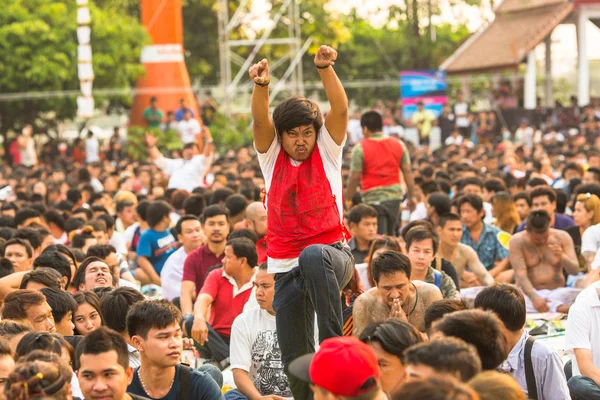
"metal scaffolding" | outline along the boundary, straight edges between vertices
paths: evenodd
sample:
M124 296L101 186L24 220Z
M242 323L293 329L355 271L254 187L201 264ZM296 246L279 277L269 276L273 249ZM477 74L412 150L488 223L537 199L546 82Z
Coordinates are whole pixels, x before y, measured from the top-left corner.
M220 57L220 74L222 98L221 107L226 114L231 115L233 108L232 102L241 87L245 93L252 83L245 79L249 67L254 63L263 45L288 45L289 49L280 59L270 60L270 72L287 63L288 68L278 82L272 77L272 83L277 83L271 95L272 100L284 87L291 87L297 94L304 95L304 90L302 64L302 58L313 40L309 38L302 44L300 24L300 13L299 0L284 0L281 6L272 8L269 17L272 22L256 39L230 40L230 34L248 11L248 0L241 0L239 5L230 20L227 0L218 0L218 26ZM239 46L253 47L246 60L231 50ZM281 23L287 27L286 35L275 37L271 37L276 26ZM240 67L236 75L232 78L232 63Z

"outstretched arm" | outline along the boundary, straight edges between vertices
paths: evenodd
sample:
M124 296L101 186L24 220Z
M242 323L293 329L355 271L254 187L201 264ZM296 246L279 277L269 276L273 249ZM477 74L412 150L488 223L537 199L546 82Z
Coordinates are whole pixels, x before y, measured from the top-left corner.
M339 145L345 141L348 122L348 100L343 86L333 68L338 55L337 51L328 46L321 46L315 56L314 62L317 67L328 99L330 104L330 109L325 119L325 125L334 141Z
M152 161L159 159L162 155L160 151L157 146L158 138L158 137L153 136L151 133L147 132L145 134L145 141L148 146L149 155Z
M250 77L255 83L251 100L251 110L253 121L253 133L255 145L258 152L263 153L267 152L274 138L275 134L273 123L270 116L269 109L270 104L269 97L269 86L270 81L268 63L267 59L264 59L254 65L249 70Z

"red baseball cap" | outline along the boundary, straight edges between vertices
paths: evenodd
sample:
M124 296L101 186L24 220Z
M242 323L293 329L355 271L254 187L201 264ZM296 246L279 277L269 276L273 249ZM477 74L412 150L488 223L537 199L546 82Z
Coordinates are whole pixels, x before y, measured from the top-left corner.
M358 396L367 392L375 386L379 380L379 369L377 357L369 346L354 337L336 337L325 340L321 344L319 350L315 353L302 356L293 361L289 367L289 372L301 380L312 383L338 396L351 397Z

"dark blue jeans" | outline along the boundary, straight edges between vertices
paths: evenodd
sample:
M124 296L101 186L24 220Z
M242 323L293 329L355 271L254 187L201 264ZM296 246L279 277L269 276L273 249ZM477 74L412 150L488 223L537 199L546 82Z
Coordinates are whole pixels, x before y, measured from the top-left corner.
M314 318L316 312L319 335L319 342L331 337L343 336L343 322L340 292L350 280L353 272L354 260L349 249L341 244L337 243L332 245L311 245L302 252L298 261L299 265L287 273L276 274L275 292L273 304L276 315L277 334L283 361L293 395L295 400L303 400L312 398L312 393L307 383L302 381L287 373L289 363L298 357L314 351Z
M571 396L572 400L600 400L600 387L591 378L580 375L574 376L568 381L568 386Z

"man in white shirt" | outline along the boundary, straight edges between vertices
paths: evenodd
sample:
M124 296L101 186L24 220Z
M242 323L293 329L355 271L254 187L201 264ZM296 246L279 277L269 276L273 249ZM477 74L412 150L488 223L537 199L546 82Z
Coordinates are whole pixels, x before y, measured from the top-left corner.
M181 287L183 275L183 268L185 260L188 254L202 245L202 229L200 221L197 216L187 215L180 218L176 225L177 239L182 245L178 250L169 256L161 271L161 283L164 297L170 301L181 296Z
M453 112L456 118L456 124L462 136L466 138L470 137L471 134L470 129L470 125L469 114L470 108L469 103L465 102L463 93L459 92L457 95L457 100L453 107Z
M569 392L561 358L553 351L539 341L533 341L529 359L526 354L527 343L534 340L524 329L526 318L526 308L524 296L516 286L505 284L497 284L485 289L476 296L474 304L477 308L495 313L500 319L510 352L506 360L499 368L503 371L512 375L529 398L535 398L539 400L570 399ZM526 375L526 369L530 362L534 373L535 387L528 387Z
M99 153L99 144L98 140L94 137L93 132L89 131L87 135L87 138L85 142L86 160L87 164L91 163L96 162L100 160Z
M190 109L184 112L184 117L177 125L177 129L182 140L184 144L194 143L196 139L197 134L201 133L201 128L199 123L196 119L192 118Z
M596 282L580 293L575 302L570 308L565 339L566 349L570 354L572 362L572 377L568 383L572 400L596 399L600 398L600 282Z
M283 370L283 365L277 337L275 313L272 306L274 294L274 274L269 274L267 270L267 263L262 263L256 275L254 283L258 307L247 309L236 318L232 326L231 339L231 365L234 379L237 389L225 395L226 400L246 398L251 399L256 399L266 396L292 397L288 380Z
M157 166L170 177L168 185L168 188L186 190L191 193L194 189L203 185L204 177L212 162L213 145L212 144L212 137L208 128L204 127L202 131L205 141L203 154L198 155L196 142L185 144L181 159L170 159L163 156L156 145L158 142L158 138L146 133L146 142L149 148L150 157Z

